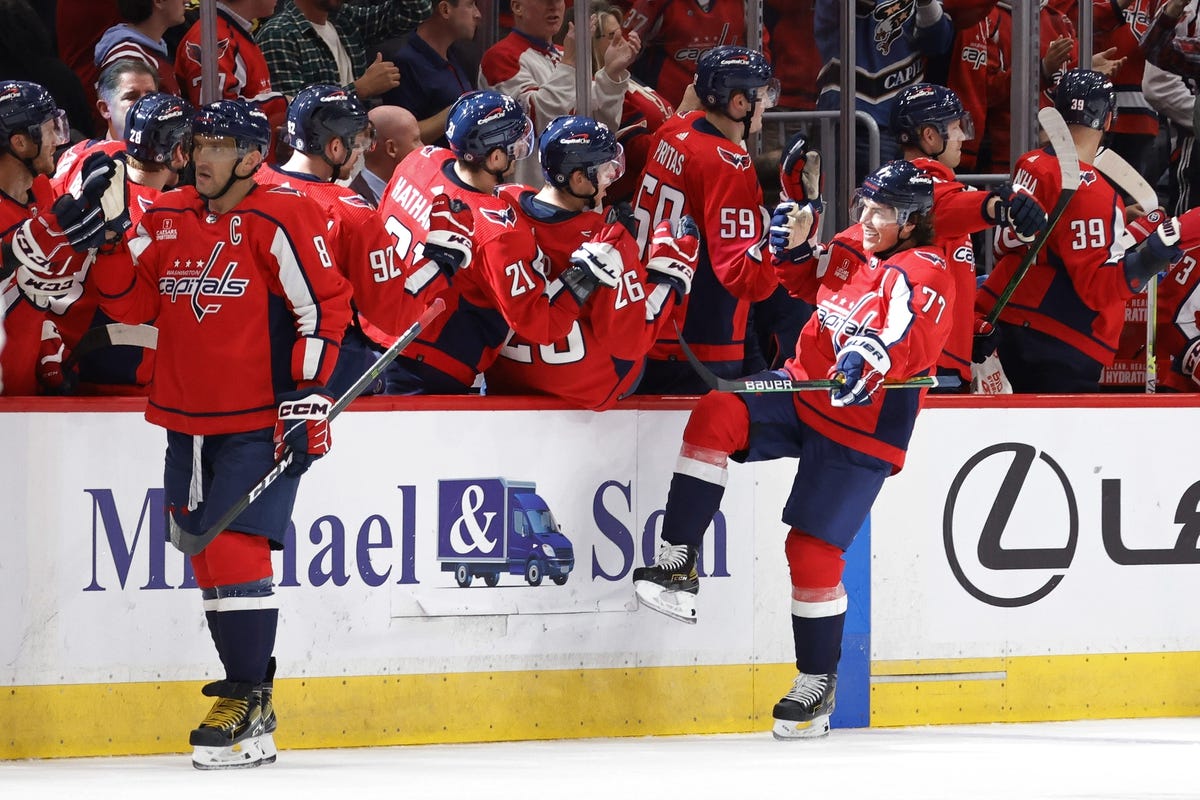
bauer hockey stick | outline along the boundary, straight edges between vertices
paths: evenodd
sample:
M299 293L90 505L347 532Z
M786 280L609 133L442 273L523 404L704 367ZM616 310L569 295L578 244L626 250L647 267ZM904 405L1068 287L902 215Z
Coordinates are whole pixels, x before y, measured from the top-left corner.
M730 393L758 393L781 392L794 393L798 392L837 389L845 386L845 380L825 379L798 381L783 377L768 379L726 379L717 375L705 366L692 351L676 325L679 342L689 363L705 383L714 390ZM959 387L962 380L957 376L924 376L900 380L885 381L881 386L885 389L901 389L935 387Z
M1059 112L1054 107L1047 107L1038 112L1038 120L1047 135L1057 157L1061 173L1061 192L1047 219L1047 226L1028 247L1025 254L985 319L991 326L995 324L1003 308L1008 302L1018 285L1037 258L1062 216L1066 207L1077 190L1080 182L1080 173L1076 149L1068 127Z
M1122 157L1112 149L1104 149L1098 155L1093 165L1119 188L1127 194L1147 213L1158 207L1158 195L1149 182ZM1156 355L1156 328L1158 276L1154 275L1146 282L1146 306L1145 389L1147 393L1155 393L1157 380Z
M228 528L246 508L283 474L292 461L292 449L288 446L269 471L216 522L200 535L192 535L172 530L172 542L180 551L189 556L198 554L219 534ZM417 319L333 405L326 420L331 422L372 383L377 379L392 362L446 307L442 298L436 298Z

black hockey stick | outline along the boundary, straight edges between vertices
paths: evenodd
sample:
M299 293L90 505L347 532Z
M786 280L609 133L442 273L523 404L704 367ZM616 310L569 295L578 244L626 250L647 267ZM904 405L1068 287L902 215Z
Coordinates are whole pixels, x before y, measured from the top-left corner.
M730 393L753 393L784 392L791 393L842 388L846 385L844 380L824 379L797 381L787 378L757 379L725 379L712 372L694 354L676 325L679 342L690 364L704 382L714 390ZM900 380L885 381L882 385L884 389L901 389L935 387L959 387L962 380L957 376L924 376Z
M68 370L89 354L106 347L123 345L152 350L157 348L158 329L152 325L131 325L119 323L109 323L88 330L84 333L71 351L63 367L64 371Z
M1046 227L1028 247L1025 254L986 318L990 326L995 324L1003 308L1007 304L1018 285L1035 261L1054 230L1080 183L1080 173L1076 149L1069 130L1060 113L1054 107L1047 107L1038 112L1038 119L1054 149L1061 170L1061 189L1060 194L1048 216Z
M281 475L292 462L292 449L288 446L269 471L213 525L201 535L193 535L177 530L172 526L171 541L180 551L189 556L200 553L218 534L227 529L248 506L264 492ZM327 418L330 423L371 384L375 381L390 364L446 307L442 298L436 298L415 321L333 405Z

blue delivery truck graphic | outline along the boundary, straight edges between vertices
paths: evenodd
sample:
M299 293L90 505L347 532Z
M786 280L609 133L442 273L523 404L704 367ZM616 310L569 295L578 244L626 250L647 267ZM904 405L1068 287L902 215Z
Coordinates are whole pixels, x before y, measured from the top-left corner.
M530 586L538 586L546 576L558 585L565 584L574 565L573 547L563 534L547 504L537 493L535 483L497 478L439 480L437 559L443 572L452 572L459 587L469 587L475 576L480 576L489 588L498 585L501 574L523 575Z

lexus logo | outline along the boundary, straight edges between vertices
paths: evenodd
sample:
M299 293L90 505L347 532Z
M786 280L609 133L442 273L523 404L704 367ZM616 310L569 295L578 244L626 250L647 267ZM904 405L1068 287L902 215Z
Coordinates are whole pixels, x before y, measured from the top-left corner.
M1027 444L1009 442L986 447L968 460L957 473L948 493L943 518L943 536L948 564L957 581L970 595L983 602L998 607L1018 607L1031 604L1048 595L1061 582L1074 557L1079 535L1079 515L1076 497L1065 472L1053 458ZM1039 587L1025 591L1029 583L1007 577L1028 570L1055 570ZM964 498L993 498L990 508L959 505L960 492ZM1061 547L1014 546L1035 541L1065 542ZM974 555L970 554L970 544L976 544ZM970 491L962 492L969 481Z

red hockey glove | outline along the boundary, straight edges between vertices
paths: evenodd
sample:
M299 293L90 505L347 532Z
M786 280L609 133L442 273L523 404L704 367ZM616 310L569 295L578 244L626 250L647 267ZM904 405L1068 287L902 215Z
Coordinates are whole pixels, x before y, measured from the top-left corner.
M666 283L675 291L677 303L682 303L684 298L690 291L699 255L699 230L691 216L684 215L674 224L668 219L663 220L654 230L646 265L649 283Z
M274 431L275 455L278 460L289 447L293 458L285 471L287 475L297 477L306 472L312 462L326 454L332 446L328 420L334 402L332 397L322 386L282 394L279 398L278 417Z
M1167 217L1166 213L1162 208L1152 210L1148 213L1129 222L1126 226L1126 236L1121 240L1127 250L1131 249L1146 239L1150 234L1156 230Z
M972 350L972 361L977 364L981 364L991 355L997 351L999 336L999 331L982 316L977 316L974 321L974 332Z
M1173 263L1182 258L1184 251L1179 245L1181 239L1179 218L1168 217L1138 244L1132 248L1126 250L1123 262L1124 274L1129 288L1135 292L1141 291L1152 277L1165 270Z
M1200 385L1200 336L1188 341L1181 353L1173 359L1173 366L1176 371L1191 379L1195 384Z
M831 389L831 403L835 408L850 405L871 404L873 396L879 389L891 365L890 355L881 339L876 334L866 333L851 337L839 351L836 365L829 370L828 377L844 382L842 386Z
M807 138L800 132L791 137L784 147L780 162L781 200L793 200L798 203L811 202L817 205L816 211L820 211L822 183L821 160L819 152L809 148Z
M447 277L452 277L458 270L467 268L471 262L474 230L474 218L470 207L460 199L452 199L443 193L434 198L430 212L430 230L424 246L424 255L436 263Z

